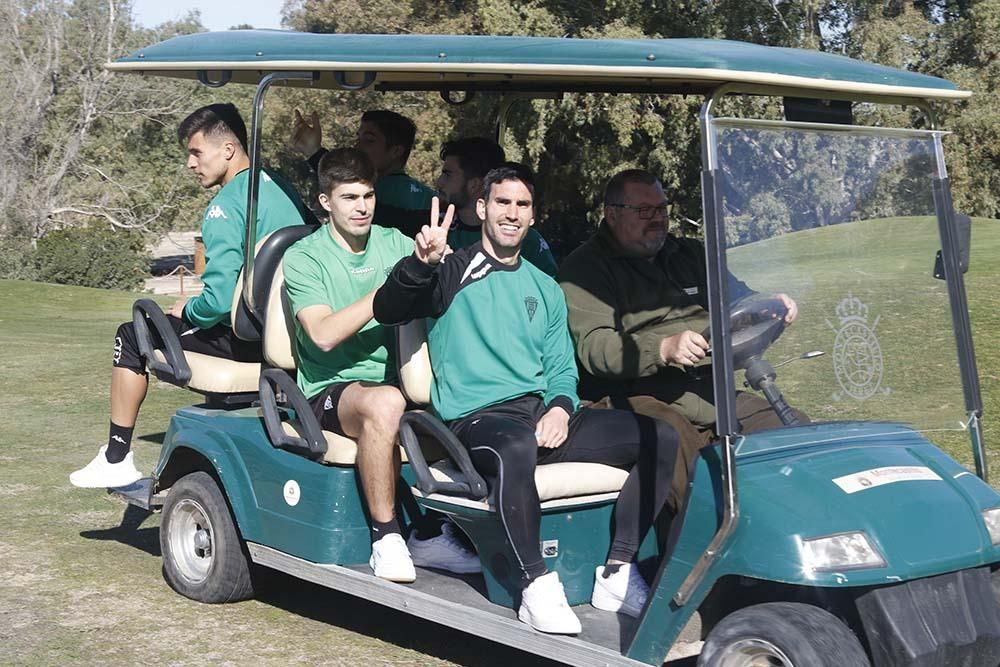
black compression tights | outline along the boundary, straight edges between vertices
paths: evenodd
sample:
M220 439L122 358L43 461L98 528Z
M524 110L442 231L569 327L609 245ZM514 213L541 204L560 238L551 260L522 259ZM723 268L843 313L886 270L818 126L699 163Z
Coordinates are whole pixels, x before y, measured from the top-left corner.
M634 559L643 538L669 497L678 441L676 432L666 423L626 411L581 409L570 419L568 440L556 449L539 448L535 436L537 422L544 413L544 406L537 397L523 397L491 407L452 423L451 428L469 450L474 466L484 477L493 495L494 506L525 578L529 581L547 572L539 549L541 516L534 476L535 465L562 462L595 462L630 470L615 507L614 535L608 558L629 562Z

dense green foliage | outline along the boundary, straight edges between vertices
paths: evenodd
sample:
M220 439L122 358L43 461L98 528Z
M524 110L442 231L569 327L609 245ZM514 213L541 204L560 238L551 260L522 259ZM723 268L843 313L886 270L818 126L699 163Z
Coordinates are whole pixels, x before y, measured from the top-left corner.
M955 133L947 139L956 207L975 215L1000 216L998 143L991 139L1000 123L995 90L999 71L995 62L1000 46L1000 0L779 0L772 2L658 0L652 3L635 0L467 0L463 2L406 1L362 6L355 0L293 0L286 3L285 16L289 28L325 32L441 32L588 37L708 37L746 40L764 44L818 49L952 79L976 93L970 102L940 106L941 125ZM640 165L659 173L678 203L678 215L698 220L701 216L700 155L696 118L701 99L658 96L566 95L561 100L522 102L514 107L506 147L511 157L528 162L540 172L544 214L542 230L560 255L589 233L599 219L599 200L606 178L621 168ZM449 108L434 97L374 94L292 95L285 104L320 108L331 143L350 140L359 111L376 106L390 106L410 115L418 121L420 145L411 160L411 171L428 182L436 175L435 149L445 137L490 131L497 99L480 99L464 108ZM784 177L784 188L810 193L818 213L833 194L820 173L792 172ZM856 108L859 121L910 125L919 121L916 110ZM773 101L734 99L726 111L776 116L781 112ZM752 223L773 229L789 227L788 214L761 200L752 209L769 219ZM288 126L291 112L278 110L277 127Z
M153 30L139 29L131 19L128 0L13 0L0 6L0 113L9 121L0 126L0 160L5 176L0 193L0 257L25 243L33 245L52 229L89 222L141 234L196 226L207 197L185 173L173 130L185 112L210 101L233 101L248 113L252 90L244 85L211 90L184 82L108 74L99 65L143 44L201 29L197 16ZM946 139L956 207L975 216L1000 217L1000 115L996 89L1000 78L1000 0L656 0L393 0L287 0L283 15L288 28L324 32L402 32L591 37L705 37L739 39L772 45L814 48L948 78L977 93L969 102L938 106L940 124L954 133ZM690 97L567 94L556 100L520 101L513 107L505 147L510 158L526 161L539 171L543 232L560 255L586 236L599 220L599 197L607 177L623 167L644 166L658 173L677 201L677 217L701 218L697 113L701 100ZM447 105L435 94L277 90L269 94L264 126L265 159L294 180L308 201L314 201L313 180L302 159L287 147L295 107L320 111L327 146L352 143L359 114L369 108L392 108L414 118L420 130L408 171L432 184L439 168L438 148L449 137L493 133L498 97L483 94L462 108ZM820 213L831 194L820 173L792 172L785 178L786 187L808 193ZM920 122L915 109L864 107L855 109L859 121L909 125ZM747 210L769 219L747 221L776 231L794 226L795 211L782 211L763 199ZM778 116L776 101L736 98L724 105L725 112ZM13 259L0 259L0 275L25 275L15 253Z
M145 251L142 236L122 231L116 231L105 226L92 224L50 231L38 241L34 256L37 279L48 282L98 288L135 289L141 286L148 273L148 256Z

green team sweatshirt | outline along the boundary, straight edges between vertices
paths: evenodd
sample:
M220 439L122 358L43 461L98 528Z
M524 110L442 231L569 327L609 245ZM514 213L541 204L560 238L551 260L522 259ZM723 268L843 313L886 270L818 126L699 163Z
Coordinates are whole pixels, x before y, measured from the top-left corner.
M527 261L509 267L493 258L478 243L452 253L437 267L428 266L411 254L397 264L375 296L374 317L383 324L396 325L422 317L434 318L428 324L428 343L434 378L431 391L432 406L443 420L455 420L501 402L531 394L542 398L547 407L562 407L571 415L579 405L576 389L578 377L573 348L567 326L565 297L554 280Z
M247 189L249 184L249 170L244 169L235 176L217 192L205 210L201 231L205 248L206 266L201 278L204 286L202 293L188 301L184 310L185 319L205 330L219 323L228 324L236 283L243 264L246 230ZM297 194L279 178L262 169L260 182L257 214L256 241L281 228L295 224L302 224L305 219L305 210Z

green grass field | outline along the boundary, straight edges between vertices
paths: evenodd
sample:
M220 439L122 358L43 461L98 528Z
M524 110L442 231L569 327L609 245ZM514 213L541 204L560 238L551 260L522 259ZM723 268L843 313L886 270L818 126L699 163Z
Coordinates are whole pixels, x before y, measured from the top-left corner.
M67 474L90 459L107 434L108 374L114 329L129 312L133 294L0 280L0 362L3 396L0 412L0 664L129 663L209 664L476 664L543 664L525 655L280 575L274 575L258 600L236 605L208 606L188 601L171 591L161 578L156 514L137 528L122 525L125 507L99 491L76 490L68 484ZM967 280L985 403L985 436L994 470L1000 475L1000 425L1000 298L995 288L1000 280L1000 222L979 220L974 225L972 264ZM811 394L807 378L831 362L830 306L847 285L811 293L823 307L804 305L801 319L777 345L771 359L810 349L827 349L828 357L783 368L781 378L789 399L821 415L829 398L829 383ZM162 433L173 410L194 400L193 394L154 381L137 429L136 464L146 472L154 466ZM882 333L901 326L899 347L886 349L886 356L926 355L932 365L955 356L946 343L923 339L902 311L883 314ZM887 376L886 381L898 394L921 399L920 384L926 377ZM965 438L953 438L943 444L966 465L971 459ZM823 238L814 244L816 262L828 261L827 273L836 269L837 258L822 259ZM877 235L857 251L878 254ZM891 258L875 265L883 273ZM789 253L772 245L772 254Z

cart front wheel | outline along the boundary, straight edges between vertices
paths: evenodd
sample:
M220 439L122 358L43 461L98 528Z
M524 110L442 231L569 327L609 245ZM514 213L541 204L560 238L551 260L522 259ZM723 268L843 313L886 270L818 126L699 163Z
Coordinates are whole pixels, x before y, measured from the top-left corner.
M706 640L697 664L701 667L869 667L870 663L858 639L850 629L835 616L815 606L799 603L767 603L744 608L725 617L711 632Z
M253 593L248 561L226 501L214 479L206 473L198 471L185 476L172 487L164 504L160 535L164 577L171 587L184 596L205 603L233 602L249 598Z

